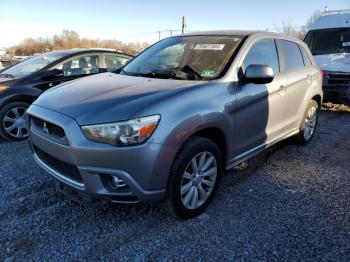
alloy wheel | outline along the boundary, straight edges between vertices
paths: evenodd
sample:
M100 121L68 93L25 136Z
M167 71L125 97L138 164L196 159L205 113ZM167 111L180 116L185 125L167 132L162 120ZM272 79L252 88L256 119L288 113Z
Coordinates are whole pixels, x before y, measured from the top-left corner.
M313 135L316 128L317 118L317 108L313 106L311 106L306 116L305 120L305 124L303 132L304 134L304 138L307 140L309 140Z
M217 162L213 154L206 151L198 154L191 160L186 169L183 175L181 185L181 200L184 206L189 209L195 209L199 207L205 203L210 196L215 186L216 181L218 172L217 166Z

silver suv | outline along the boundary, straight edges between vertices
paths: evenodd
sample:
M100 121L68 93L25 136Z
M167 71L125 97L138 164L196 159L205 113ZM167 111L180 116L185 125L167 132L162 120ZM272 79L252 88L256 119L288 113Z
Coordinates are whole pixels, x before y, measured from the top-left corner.
M321 73L305 44L295 39L267 32L213 31L183 35L165 39L150 47L125 66L119 74L107 73L92 76L70 82L51 89L38 98L28 110L30 121L30 135L34 158L40 166L59 181L59 188L76 195L119 203L163 203L175 215L182 218L191 218L203 212L213 197L223 173L268 147L284 139L294 136L299 143L306 144L312 139L316 129L319 109L322 101Z

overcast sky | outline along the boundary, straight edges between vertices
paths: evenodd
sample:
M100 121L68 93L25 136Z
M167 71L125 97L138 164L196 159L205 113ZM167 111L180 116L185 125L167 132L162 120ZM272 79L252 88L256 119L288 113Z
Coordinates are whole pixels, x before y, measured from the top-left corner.
M124 41L146 41L151 43L159 40L157 31L170 29L175 30L181 30L181 16L186 16L188 31L223 29L258 29L262 30L281 25L282 21L292 20L293 24L300 26L304 24L309 16L316 10L323 10L326 5L330 9L343 9L350 8L350 0L247 0L243 1L239 0L175 0L171 1L167 0L84 0L0 0L0 47L6 47L15 44L28 37L49 36L59 33L65 29L76 31L82 37L106 39L116 39ZM162 37L169 36L168 32L162 32Z

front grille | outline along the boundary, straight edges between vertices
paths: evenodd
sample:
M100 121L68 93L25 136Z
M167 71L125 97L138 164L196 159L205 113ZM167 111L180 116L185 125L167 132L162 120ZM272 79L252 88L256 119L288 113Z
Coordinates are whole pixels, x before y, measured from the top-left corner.
M61 138L65 137L65 133L63 129L60 127L56 125L36 117L31 117L32 122L30 123L35 126L44 132L44 130L45 128L49 135L50 134L55 136Z
M350 88L350 74L343 74L340 73L336 74L327 74L325 75L326 79L326 85L330 87L337 87Z
M79 171L76 166L69 164L66 163L59 160L48 154L39 148L34 145L33 145L35 153L40 159L42 161L48 166L60 174L73 180L79 183L83 182L80 174Z

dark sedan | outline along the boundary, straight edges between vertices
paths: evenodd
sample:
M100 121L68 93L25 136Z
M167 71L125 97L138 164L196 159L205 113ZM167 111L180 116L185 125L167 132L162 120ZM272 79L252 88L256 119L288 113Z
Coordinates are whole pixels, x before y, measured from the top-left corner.
M41 94L50 88L59 84L89 75L105 72L112 72L117 70L123 66L132 56L107 49L72 49L46 53L26 60L8 68L0 73L0 136L6 140L11 141L16 141L26 139L29 133L28 130L26 116L25 112L31 103Z

